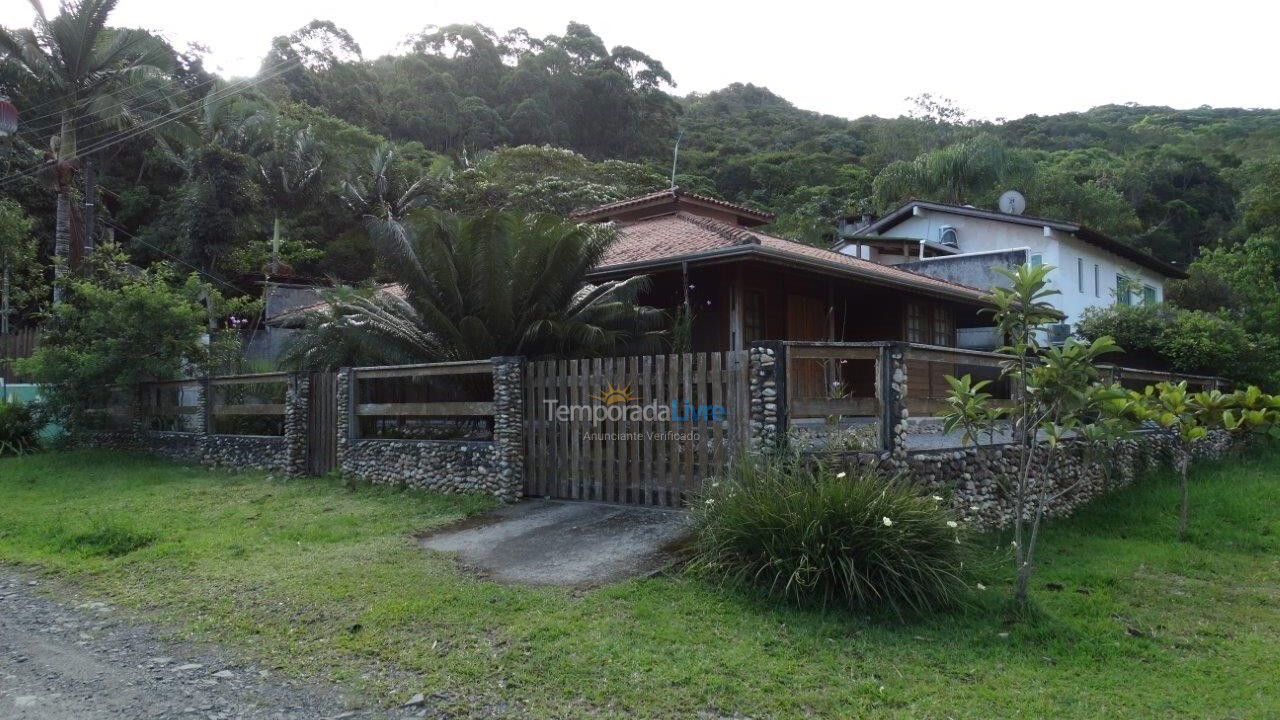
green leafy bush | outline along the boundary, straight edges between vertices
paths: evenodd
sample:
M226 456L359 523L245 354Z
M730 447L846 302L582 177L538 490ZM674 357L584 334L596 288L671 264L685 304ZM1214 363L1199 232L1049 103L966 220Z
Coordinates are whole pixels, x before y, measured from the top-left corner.
M30 406L25 404L0 401L0 456L25 454L39 448L38 434L39 426Z
M1077 326L1077 333L1088 341L1110 335L1132 360L1162 363L1175 372L1221 375L1240 383L1273 387L1278 379L1270 358L1274 356L1276 340L1272 336L1247 332L1241 324L1225 314L1186 309L1167 305L1118 306L1087 308Z
M776 459L749 456L734 463L719 481L711 483L691 505L695 531L689 571L724 582L757 587L770 595L800 605L890 611L899 616L922 613L957 604L967 593L969 571L965 566L971 550L939 497L923 496L903 482L873 474L836 473L826 467L792 458Z

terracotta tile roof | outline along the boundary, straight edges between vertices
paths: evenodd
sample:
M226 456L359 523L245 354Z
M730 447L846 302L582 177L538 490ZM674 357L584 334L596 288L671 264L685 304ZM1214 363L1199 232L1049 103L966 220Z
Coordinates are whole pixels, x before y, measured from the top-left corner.
M711 254L751 253L780 260L823 266L830 270L882 284L910 286L919 290L976 300L986 298L986 291L846 255L836 252L734 226L709 218L680 212L618 225L618 237L592 274L600 274L630 266L675 263Z
M645 195L629 198L587 209L576 211L570 214L570 219L582 221L606 219L615 213L652 204L656 205L674 200L706 205L721 208L729 212L765 223L772 221L776 216L772 213L694 193L676 187L655 192Z

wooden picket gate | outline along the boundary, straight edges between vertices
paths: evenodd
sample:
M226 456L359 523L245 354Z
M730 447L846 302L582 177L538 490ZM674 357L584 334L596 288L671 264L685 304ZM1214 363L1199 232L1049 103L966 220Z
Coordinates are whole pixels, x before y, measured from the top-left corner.
M532 496L660 506L679 506L707 479L716 475L747 440L749 427L748 366L746 351L527 362L525 372L525 494ZM676 409L665 417L658 408Z
M313 372L310 377L308 415L307 472L312 475L324 475L337 468L337 421L336 372Z

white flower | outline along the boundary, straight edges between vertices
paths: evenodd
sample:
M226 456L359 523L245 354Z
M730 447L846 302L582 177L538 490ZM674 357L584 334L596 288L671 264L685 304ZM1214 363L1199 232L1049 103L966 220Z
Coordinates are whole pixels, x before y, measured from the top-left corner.
M951 528L957 528L959 524L955 521L947 521L947 526Z
M970 510L974 512L979 512L980 508L977 506L972 506L971 505Z
M705 504L709 506L713 504L714 500L710 498L708 498L705 502Z
M892 526L893 523L891 519L886 516L882 518L882 522L884 526L888 527Z
M842 479L846 477L848 473L843 471L838 473L834 476L838 479Z
M944 500L941 496L933 495L932 498L936 501L940 502Z
M987 589L986 586L981 583L977 583L976 586L978 590L983 591Z

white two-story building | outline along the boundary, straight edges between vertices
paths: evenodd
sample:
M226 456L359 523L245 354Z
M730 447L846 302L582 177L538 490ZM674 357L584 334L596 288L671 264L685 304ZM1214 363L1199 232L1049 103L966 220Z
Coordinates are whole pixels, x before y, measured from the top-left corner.
M1050 299L1066 316L1062 334L1077 322L1084 310L1093 306L1163 302L1166 281L1187 276L1180 268L1081 225L1074 223L963 206L913 200L873 222L846 221L841 224L839 241L835 249L843 253L984 289L1008 282L991 268L995 266L1012 266L1028 263L1054 266L1048 279L1061 294Z

